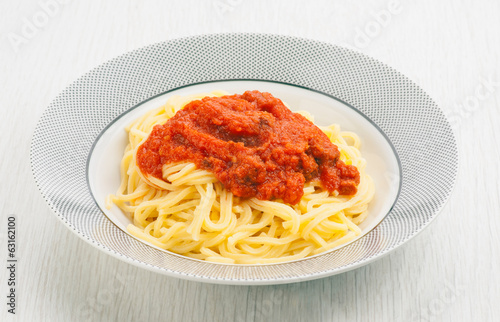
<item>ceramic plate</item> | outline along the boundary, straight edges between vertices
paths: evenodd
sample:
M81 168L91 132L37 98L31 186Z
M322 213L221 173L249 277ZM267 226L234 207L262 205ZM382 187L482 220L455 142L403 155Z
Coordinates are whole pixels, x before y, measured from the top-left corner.
M99 249L135 265L172 276L207 282L233 284L270 284L295 282L337 274L366 264L397 248L421 231L437 215L451 192L457 169L457 152L455 140L449 124L441 111L427 94L407 78L391 68L357 52L330 44L292 37L257 34L217 34L174 40L149 46L118 57L89 72L65 89L49 106L38 123L32 140L31 159L34 177L42 194L54 212L72 231ZM319 125L339 124L343 130L355 131L362 140L361 152L367 160L367 172L374 178L376 193L367 219L361 225L363 234L351 243L309 258L278 264L252 265L233 265L213 263L187 258L152 246L129 235L125 228L131 220L115 207L108 210L103 206L106 195L116 192L119 182L119 164L127 139L124 126L146 111L160 106L171 96L222 90L232 94L251 89L266 91L281 99L293 110L309 110Z

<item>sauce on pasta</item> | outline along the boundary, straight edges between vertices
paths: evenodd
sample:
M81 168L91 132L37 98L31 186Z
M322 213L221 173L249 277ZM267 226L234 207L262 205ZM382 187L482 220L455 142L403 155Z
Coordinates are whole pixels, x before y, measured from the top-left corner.
M358 169L339 160L340 151L318 127L301 115L290 111L280 100L268 93L256 91L248 91L242 94L217 97L208 97L190 102L163 125L156 125L147 139L137 150L136 162L141 172L162 179L162 167L166 164L184 161L192 162L199 168L212 172L223 185L236 196L248 198L255 197L261 200L282 199L285 203L297 204L303 195L304 182L319 178L324 188L331 192L337 191L340 195L354 195L361 178Z

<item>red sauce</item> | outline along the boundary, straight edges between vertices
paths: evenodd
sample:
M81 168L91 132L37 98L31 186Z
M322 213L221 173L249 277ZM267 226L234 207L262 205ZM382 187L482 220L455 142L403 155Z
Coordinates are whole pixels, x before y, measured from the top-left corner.
M356 193L360 178L357 168L340 161L338 149L319 128L302 116L292 112L278 99L268 93L256 91L248 91L243 94L219 97L207 97L189 103L163 125L156 125L148 138L137 150L137 164L142 172L162 179L162 164L184 161L194 162L198 168L212 171L226 188L236 196L243 197L256 197L262 200L282 199L285 203L296 204L302 198L304 182L317 178L321 180L323 186L330 192L337 191L342 195L350 195Z

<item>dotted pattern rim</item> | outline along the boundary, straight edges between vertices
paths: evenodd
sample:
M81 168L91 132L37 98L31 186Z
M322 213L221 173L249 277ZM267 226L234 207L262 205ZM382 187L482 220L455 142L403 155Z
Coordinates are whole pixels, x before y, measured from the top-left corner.
M136 265L169 275L208 282L236 284L257 284L293 282L336 274L368 263L397 248L419 232L435 218L449 196L455 181L458 164L457 146L451 128L443 113L429 96L410 80L393 69L367 56L342 47L316 41L286 36L262 34L216 34L177 39L148 46L120 56L90 71L65 89L47 108L36 127L31 146L31 164L35 180L44 198L55 213L67 226L86 241L116 257ZM244 78L268 80L293 84L326 93L348 103L363 113L382 129L394 145L401 159L403 174L402 188L399 200L381 224L363 238L341 249L316 257L296 262L259 266L243 266L202 263L179 257L152 248L132 238L117 228L105 217L94 203L87 186L85 169L88 153L96 138L106 125L129 108L146 99L171 89L199 82Z

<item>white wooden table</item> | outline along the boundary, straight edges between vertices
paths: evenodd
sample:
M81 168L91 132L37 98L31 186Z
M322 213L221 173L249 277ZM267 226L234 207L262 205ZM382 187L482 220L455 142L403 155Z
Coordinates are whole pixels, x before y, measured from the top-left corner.
M176 1L89 1L30 0L0 2L0 152L0 216L0 321L321 321L500 321L500 191L499 187L500 135L500 3L496 1L364 1L264 1L242 0ZM36 122L52 99L74 79L111 58L144 45L189 35L242 31L294 35L353 47L392 66L412 79L428 92L453 120L460 151L460 172L454 193L440 216L423 232L404 246L380 260L362 268L329 278L289 285L244 287L211 285L170 278L137 268L106 255L88 245L62 225L51 212L35 186L29 163L29 145ZM13 213L17 218L16 315L8 314L7 219Z

